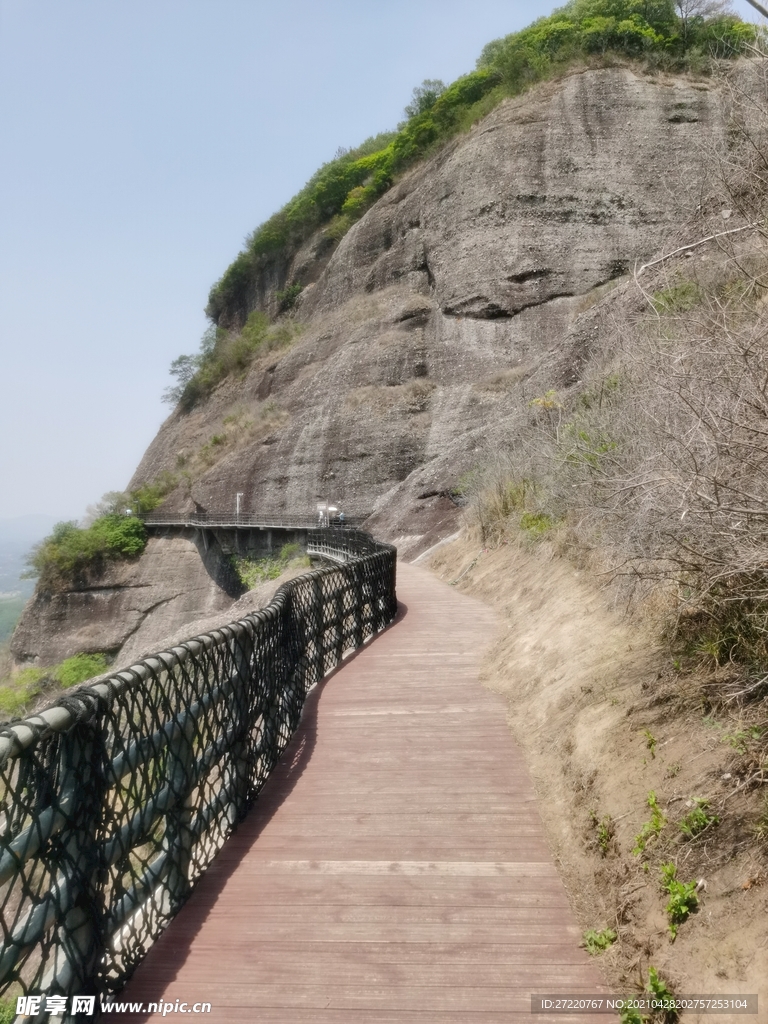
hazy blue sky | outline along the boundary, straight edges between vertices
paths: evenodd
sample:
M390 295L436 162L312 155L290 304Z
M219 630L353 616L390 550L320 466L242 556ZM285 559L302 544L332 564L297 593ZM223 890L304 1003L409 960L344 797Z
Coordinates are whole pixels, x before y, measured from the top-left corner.
M0 377L0 517L42 512L76 518L106 490L122 489L169 409L160 400L174 356L196 350L206 323L203 311L209 288L241 248L244 236L292 196L336 150L396 125L414 86L426 78L450 80L471 69L484 44L552 11L554 4L513 0L312 0L0 0ZM755 12L742 0L735 7L750 20Z

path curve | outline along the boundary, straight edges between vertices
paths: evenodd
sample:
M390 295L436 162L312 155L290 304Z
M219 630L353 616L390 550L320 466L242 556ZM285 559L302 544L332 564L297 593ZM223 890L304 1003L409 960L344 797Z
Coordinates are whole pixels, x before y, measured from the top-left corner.
M127 1001L210 1001L213 1012L194 1018L209 1023L251 1021L261 1024L480 1024L608 1021L606 1015L531 1016L531 993L605 992L599 973L578 944L580 935L546 844L525 763L506 726L506 701L478 683L479 663L498 626L494 612L479 601L456 592L424 569L398 564L398 595L403 608L394 625L348 660L310 695L297 733L252 813L228 842L189 901L149 953L120 999ZM122 1022L159 1021L162 1015L118 1015Z

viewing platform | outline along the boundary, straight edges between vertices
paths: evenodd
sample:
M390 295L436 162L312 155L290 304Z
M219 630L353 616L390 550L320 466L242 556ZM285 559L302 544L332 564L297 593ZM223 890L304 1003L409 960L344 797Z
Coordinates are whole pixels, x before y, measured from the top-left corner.
M210 512L169 513L160 511L140 515L150 533L170 534L192 530L200 537L206 551L213 536L217 539L223 552L254 557L268 556L287 543L297 543L310 554L320 554L334 562L338 560L333 552L347 534L355 533L370 513L347 515L343 512L330 516L326 513L321 517L316 514L281 514ZM326 543L329 535L333 537L332 544Z
M168 513L160 511L140 515L146 527L153 528L178 526L183 527L237 529L262 529L307 530L329 527L338 528L359 528L370 513L343 515L340 521L338 514L327 523L319 520L318 515L304 514L278 514L211 512Z

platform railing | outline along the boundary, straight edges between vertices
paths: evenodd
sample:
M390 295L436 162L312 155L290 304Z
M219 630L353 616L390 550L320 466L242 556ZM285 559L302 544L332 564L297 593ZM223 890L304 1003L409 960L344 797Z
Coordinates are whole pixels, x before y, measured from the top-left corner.
M196 512L176 513L159 511L139 515L147 527L185 527L234 529L251 528L269 528L311 530L328 528L335 529L359 529L370 513L356 514L332 514L329 522L326 516L306 514L302 515L223 512Z
M4 942L0 956L0 991L10 995L107 995L118 991L182 904L235 827L253 803L296 728L307 692L348 653L382 630L395 616L395 549L356 531L327 529L314 535L315 544L339 564L309 572L283 585L267 608L66 694L37 715L0 728L0 907Z

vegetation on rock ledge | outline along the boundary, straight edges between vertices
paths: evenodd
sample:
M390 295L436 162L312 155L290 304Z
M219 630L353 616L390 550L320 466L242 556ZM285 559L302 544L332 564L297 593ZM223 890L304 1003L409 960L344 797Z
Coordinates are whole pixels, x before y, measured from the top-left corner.
M35 667L23 668L15 677L0 680L0 720L27 712L44 691L49 691L53 688L69 688L101 674L107 670L109 663L107 655L100 653L89 654L81 653L67 659L56 665L45 668Z
M283 545L277 555L258 559L236 556L232 556L232 565L242 585L248 590L252 590L264 583L277 578L291 566L309 567L310 561L308 556L302 554L299 544L290 542Z
M143 522L136 513L146 513L157 507L176 484L176 478L167 473L160 479L129 493L113 492L106 494L98 505L89 510L93 518L89 526L79 526L76 521L61 522L55 525L51 534L34 548L28 559L29 571L28 576L39 577L39 588L45 590L58 590L72 584L86 572L101 569L107 560L135 558L143 552L147 541L147 534Z
M728 12L727 4L718 0L574 0L522 30L487 44L474 70L445 88L441 82L427 80L414 91L414 100L406 109L407 120L391 132L372 137L355 149L343 152L319 169L303 189L280 210L251 234L244 249L210 291L207 314L215 324L225 327L242 327L251 311L253 283L264 265L276 259L286 265L292 252L320 228L331 245L347 231L405 170L427 157L434 149L490 112L504 97L518 94L534 83L562 72L577 63L622 59L642 60L656 69L706 71L711 58L733 58L756 39L757 28ZM284 290L295 299L296 281Z
M273 324L263 312L253 311L240 330L229 330L213 325L203 335L199 352L194 355L180 355L171 365L170 372L178 382L165 390L163 399L173 405L178 404L187 412L208 395L223 380L231 374L244 373L255 358L269 352L285 348L300 334L300 325L287 318ZM281 303L289 307L295 300L297 292L289 288L282 295Z

